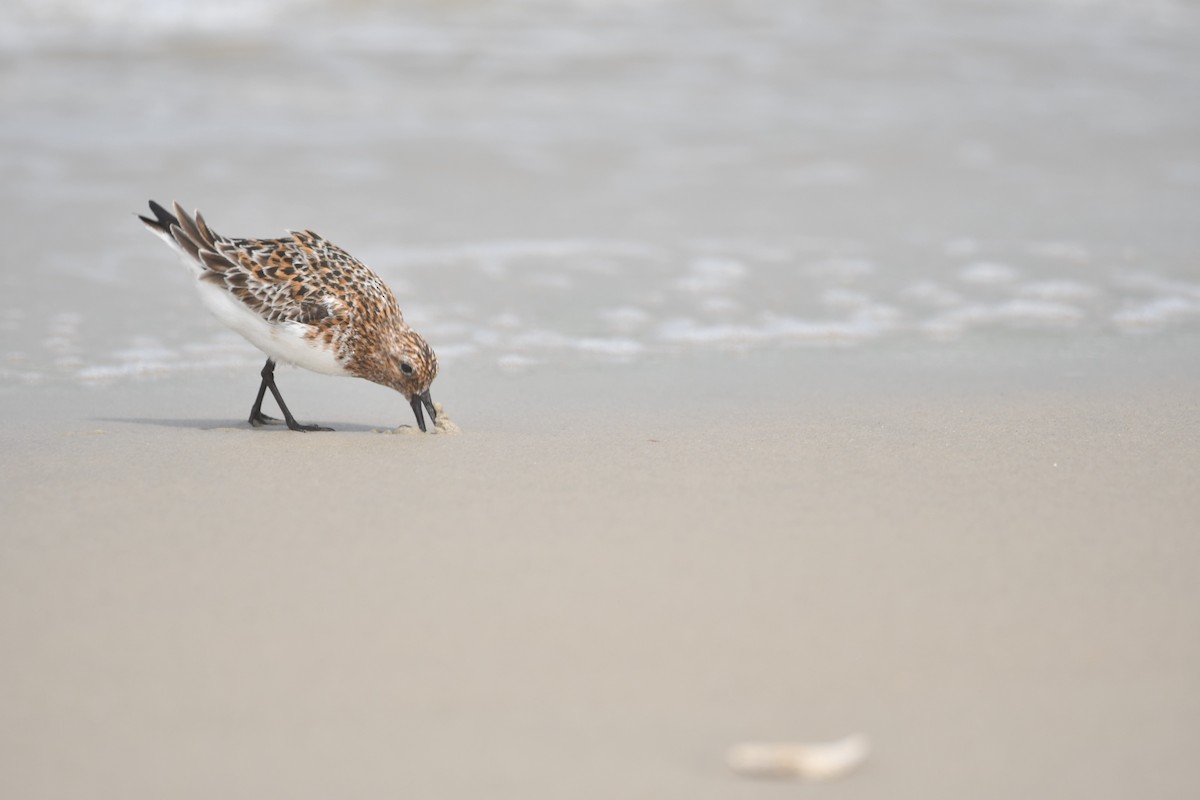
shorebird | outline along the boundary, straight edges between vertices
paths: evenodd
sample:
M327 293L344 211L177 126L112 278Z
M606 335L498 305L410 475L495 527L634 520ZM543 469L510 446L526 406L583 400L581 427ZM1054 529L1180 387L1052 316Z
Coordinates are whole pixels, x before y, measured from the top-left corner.
M393 293L375 273L354 257L311 231L288 231L289 236L276 239L230 238L213 233L198 210L191 217L175 202L173 214L152 200L148 204L155 217L138 216L145 226L182 254L195 275L202 303L220 320L268 355L248 421L254 426L280 422L262 413L261 406L268 389L280 408L287 426L293 431L327 431L331 428L297 423L275 384L274 369L277 362L292 364L328 375L359 377L396 390L407 398L421 431L426 431L422 405L435 423L438 417L428 389L438 370L437 357L427 342L407 325Z

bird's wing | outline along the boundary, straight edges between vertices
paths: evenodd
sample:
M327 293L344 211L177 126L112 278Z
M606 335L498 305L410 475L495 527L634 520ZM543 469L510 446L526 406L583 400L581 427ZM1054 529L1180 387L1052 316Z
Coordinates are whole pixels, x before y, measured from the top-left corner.
M210 229L200 213L190 216L176 203L174 209L176 221L169 226L169 231L182 250L202 265L201 280L224 289L269 323L297 322L312 325L350 312L337 282L342 266L348 262L358 263L344 251L308 231L277 239L244 239L219 236Z
M201 279L224 288L266 320L273 323L292 322L315 324L347 312L348 308L336 286L329 281L325 264L318 254L305 252L292 237L276 239L231 239L215 242L214 250L200 250L200 256L207 270Z

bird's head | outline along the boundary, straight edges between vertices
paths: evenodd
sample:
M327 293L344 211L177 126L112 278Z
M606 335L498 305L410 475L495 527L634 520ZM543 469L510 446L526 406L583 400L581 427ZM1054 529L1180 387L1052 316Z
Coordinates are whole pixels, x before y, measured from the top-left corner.
M391 378L389 385L405 396L414 412L420 431L427 431L421 406L428 411L432 421L436 422L436 411L428 389L438 373L438 362L435 352L420 335L410 330L401 335L390 355Z

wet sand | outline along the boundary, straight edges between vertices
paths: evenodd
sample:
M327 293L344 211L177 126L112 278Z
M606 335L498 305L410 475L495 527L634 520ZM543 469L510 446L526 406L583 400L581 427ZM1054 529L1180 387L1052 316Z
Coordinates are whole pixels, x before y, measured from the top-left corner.
M433 393L463 428L463 436L383 436L371 431L410 422L402 399L375 386L287 371L279 383L299 419L342 429L325 435L250 429L240 421L257 375L208 373L86 387L64 383L4 389L0 468L4 531L0 561L0 681L8 695L0 722L0 793L6 797L193 798L380 796L531 798L743 798L818 793L848 797L1193 797L1200 785L1190 765L1200 729L1200 542L1200 409L1185 342L1123 339L1108 348L1051 356L1010 346L998 360L953 358L946 350L865 354L800 350L522 373L446 371ZM875 748L864 769L837 786L805 790L738 778L723 765L725 749L741 740L826 740L861 731Z

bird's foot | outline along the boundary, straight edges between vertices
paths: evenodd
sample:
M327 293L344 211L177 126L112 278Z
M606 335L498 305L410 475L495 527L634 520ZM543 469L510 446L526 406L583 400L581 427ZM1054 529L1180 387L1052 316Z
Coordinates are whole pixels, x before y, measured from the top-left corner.
M304 432L324 432L333 431L334 429L313 424L311 425L303 425L298 423L293 420L288 421L288 426L290 430Z
M284 421L267 415L260 412L251 415L248 420L251 425L255 427L267 425L277 425L284 424Z

